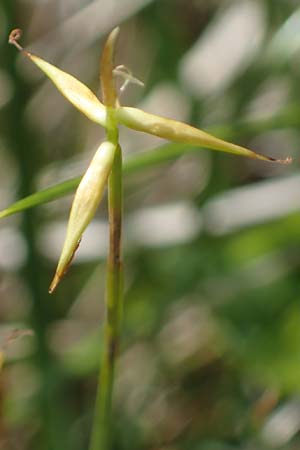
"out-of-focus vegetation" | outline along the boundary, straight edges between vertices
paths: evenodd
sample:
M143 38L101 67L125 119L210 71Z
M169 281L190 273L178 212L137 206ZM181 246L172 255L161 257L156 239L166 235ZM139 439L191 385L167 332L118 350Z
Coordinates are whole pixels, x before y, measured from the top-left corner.
M131 85L123 95L122 104L137 105L150 112L176 118L213 131L218 135L276 157L294 156L295 164L289 168L203 150L147 170L128 174L125 187L125 313L121 354L118 365L114 409L114 449L127 450L174 450L297 449L300 445L300 311L299 307L300 269L300 177L297 163L300 132L300 12L298 2L291 0L200 0L44 1L4 0L0 5L1 66L0 71L0 209L35 191L83 173L103 131L76 112L40 73L5 43L10 30L18 26L24 29L24 45L98 90L98 61L104 36L117 24L123 26L116 63L128 65L136 77L145 81L145 89ZM0 448L7 450L86 450L91 423L102 330L107 232L105 205L86 233L71 270L53 297L46 294L63 240L71 200L71 196L3 220L0 224L1 355L5 357L0 376ZM161 140L122 129L121 138L126 156L160 144Z

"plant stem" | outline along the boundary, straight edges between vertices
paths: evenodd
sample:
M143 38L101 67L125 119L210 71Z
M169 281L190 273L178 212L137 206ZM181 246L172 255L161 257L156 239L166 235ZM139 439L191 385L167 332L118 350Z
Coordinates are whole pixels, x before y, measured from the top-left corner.
M91 438L90 450L106 450L110 449L111 410L114 376L115 362L119 345L122 316L123 302L123 285L121 244L122 222L122 156L121 149L118 143L118 129L114 126L113 113L111 119L112 127L107 130L107 135L108 139L117 145L112 171L109 177L108 186L109 224L110 238L106 286L106 314L104 328L104 335L102 357L99 377L94 420Z
M104 326L104 335L102 355L98 385L95 416L92 430L90 450L109 450L111 446L111 410L113 391L115 363L118 351L123 307L123 282L121 246L122 224L122 199L123 195L122 172L122 154L119 142L119 135L115 109L118 105L118 99L113 77L113 64L114 49L119 31L116 27L108 37L104 46L100 64L100 77L103 102L106 107L106 130L107 140L114 144L116 148L112 170L109 177L108 184L109 230L110 230L109 249L106 286L106 314Z

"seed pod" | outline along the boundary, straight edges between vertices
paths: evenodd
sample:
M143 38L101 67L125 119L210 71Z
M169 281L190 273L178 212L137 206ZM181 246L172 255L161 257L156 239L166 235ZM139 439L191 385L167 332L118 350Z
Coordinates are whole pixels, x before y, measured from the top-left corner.
M73 76L59 69L55 66L45 61L39 57L30 53L26 52L24 53L48 76L58 89L73 105L90 119L95 122L105 126L106 120L106 109L102 103L97 98L93 92Z
M60 92L79 110L87 116L91 120L104 126L106 125L106 108L98 99L94 93L86 86L74 77L51 64L45 61L41 58L23 49L23 47L18 42L22 34L21 29L15 29L10 34L9 39L9 43L13 45L34 63L39 69L43 71L48 78L52 81Z
M103 195L107 180L111 170L113 162L116 146L110 142L106 141L100 145L93 158L78 187L72 204L66 236L62 251L54 278L49 289L49 293L52 293L68 268L79 245L82 234L92 219L100 202Z
M119 122L124 125L135 130L145 132L166 139L176 142L200 146L207 148L226 152L262 160L282 163L286 164L291 162L291 158L287 158L283 160L277 160L273 158L265 156L248 149L220 139L211 135L206 132L181 122L148 113L136 108L128 107L119 107L116 112L116 117Z
M109 35L106 41L104 46L100 63L100 78L101 84L102 98L104 105L114 108L118 103L118 98L117 93L115 87L115 83L113 75L115 47L119 33L119 27L115 27Z

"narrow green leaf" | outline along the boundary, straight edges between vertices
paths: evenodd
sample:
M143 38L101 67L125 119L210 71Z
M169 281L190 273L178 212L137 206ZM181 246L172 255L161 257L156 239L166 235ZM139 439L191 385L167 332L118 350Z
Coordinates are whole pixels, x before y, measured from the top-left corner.
M78 185L80 181L81 177L75 177L77 178L70 179L64 182L58 184L37 192L19 200L0 212L0 219L23 211L30 208L55 200L68 194L74 191Z
M127 175L173 160L185 153L189 151L199 151L199 148L181 144L166 144L151 150L144 151L131 157L124 161L123 168L124 174ZM53 201L69 194L75 191L79 184L81 177L76 177L42 190L26 197L14 203L4 210L0 211L0 219L23 211L27 209Z

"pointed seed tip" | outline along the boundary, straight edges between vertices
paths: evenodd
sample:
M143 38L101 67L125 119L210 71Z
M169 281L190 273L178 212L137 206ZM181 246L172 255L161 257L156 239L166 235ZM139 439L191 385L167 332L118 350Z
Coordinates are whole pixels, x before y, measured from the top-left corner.
M117 34L115 35L119 34L120 30L120 26L116 26L112 31L112 33Z
M50 295L54 292L55 288L51 285L53 284L51 284L48 290L48 292Z
M292 157L289 156L284 159L278 159L273 157L267 156L263 158L268 161L280 164L288 165L292 163L293 161Z
M50 285L49 290L48 289L49 294L52 294L56 288L59 283L61 279L61 277L56 273Z
M289 156L284 159L279 159L271 158L271 161L273 161L280 164L288 165L292 163L293 161L292 157Z
M110 32L108 36L108 40L112 40L113 43L115 43L119 35L120 31L120 27L118 26L116 27Z

